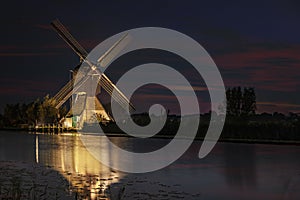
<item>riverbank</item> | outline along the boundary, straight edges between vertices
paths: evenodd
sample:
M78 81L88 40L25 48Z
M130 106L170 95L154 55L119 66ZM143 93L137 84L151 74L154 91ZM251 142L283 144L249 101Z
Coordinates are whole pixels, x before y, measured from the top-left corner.
M54 170L49 167L37 164L21 162L11 161L0 161L0 199L18 199L22 200L45 199L67 199L74 199L74 195L70 194L68 190L68 183L58 172Z
M237 143L242 143L261 144L276 144L281 145L279 144L286 145L300 145L300 141L284 140L269 140L251 139L241 139L228 138L224 139L219 139L218 142ZM133 137L124 133L106 133L105 135L109 136L110 137ZM151 138L166 139L170 139L174 138L174 136L168 135L156 135ZM197 137L193 139L200 141L202 141L205 139L202 137ZM189 139L191 138L183 137L178 137L178 139ZM88 134L87 131L86 134ZM211 139L210 141L212 141Z
M300 140L290 140L268 139L264 139L248 138L250 137L244 138L240 138L224 137L224 134L221 134L221 136L218 140L218 142L240 143L261 144L266 144L287 145L300 145ZM72 129L63 129L65 130L60 132L58 131L44 131L39 129L35 130L30 129L26 128L1 128L0 131L11 131L26 132L42 134L69 134L73 135L77 133L82 134L80 133L87 134L100 134L95 131L96 130L86 129L82 130ZM112 132L108 132L109 130L108 128L103 134L110 137L133 137L121 131ZM170 134L160 134L162 133L152 136L152 138L167 139L171 139L175 137L175 135L168 133ZM193 139L201 141L203 141L205 137L198 135L194 138L181 137L177 139Z
M0 128L0 131L24 131L29 132L46 133L51 133L56 134L68 132L69 133L74 133L78 131L76 128L71 128L61 127L50 125L44 125L46 126L34 127L4 127Z

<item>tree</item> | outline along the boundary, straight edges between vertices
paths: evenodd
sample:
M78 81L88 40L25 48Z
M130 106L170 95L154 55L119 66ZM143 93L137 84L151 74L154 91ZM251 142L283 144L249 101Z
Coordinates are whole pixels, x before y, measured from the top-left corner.
M26 112L27 116L27 120L28 124L35 125L37 125L37 122L39 118L39 108L41 103L39 99L36 99L35 101L28 104Z
M43 98L43 102L38 99L35 100L35 101L28 104L7 104L4 109L4 113L0 123L4 126L9 127L16 127L21 124L36 125L38 124L36 123L56 123L59 121L59 117L61 116L65 116L65 115L67 111L66 107L61 107L60 109L56 109L55 106L55 101L54 99L49 97L49 95L47 95Z
M240 116L241 112L242 93L242 92L240 87L235 87L233 88L228 88L226 92L227 104L227 114L235 116Z
M247 116L255 114L256 108L256 96L254 88L247 88L247 87L242 90L241 87L236 87L232 88L228 88L226 91L226 95L227 103L226 101L227 109L227 114L233 116Z
M58 122L58 118L59 112L55 107L55 101L54 99L49 97L49 95L46 95L43 100L43 101L39 106L38 112L39 120L40 123L54 123Z
M3 115L0 114L0 128L3 128L4 126L4 119Z
M4 122L6 126L15 126L19 124L21 120L20 108L19 104L7 104L4 109Z
M255 88L248 88L244 88L243 96L242 100L241 115L244 116L254 115L256 110L256 95L254 89Z

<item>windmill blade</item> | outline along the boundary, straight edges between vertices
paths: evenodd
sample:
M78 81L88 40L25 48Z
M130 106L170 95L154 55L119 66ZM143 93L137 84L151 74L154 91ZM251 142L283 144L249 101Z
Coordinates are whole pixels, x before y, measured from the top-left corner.
M127 98L113 83L103 72L102 74L99 83L99 84L116 102L122 107L126 110L126 108L129 104L129 110L134 112L135 108L130 102ZM105 67L110 64L114 57L116 57L118 53L124 49L129 42L131 40L127 32L126 34L113 44L114 45L104 53L97 61L97 65L103 67ZM97 71L98 73L102 73L98 70Z
M135 111L135 107L133 106L127 98L112 82L105 74L102 74L99 82L98 83L118 104L123 108L126 109L129 105L129 111Z
M72 95L75 92L81 87L81 85L85 83L89 78L88 76L84 76L79 80L77 81L75 85L74 84L74 79L73 79L66 84L54 97L55 101L57 102L55 106L56 109L60 108Z
M77 55L89 65L91 70L96 71L101 77L98 83L102 87L108 92L111 97L125 109L126 109L129 104L129 110L136 110L126 97L112 82L106 75L99 70L97 68L93 63L86 59L88 54L86 50L82 47L70 33L60 22L60 21L56 19L51 24L54 29L64 40L74 51ZM126 34L121 38L108 50L98 59L98 64L103 67L107 66L118 53L128 44L129 40L128 34ZM58 108L62 105L71 97L72 93L78 89L88 78L90 76L83 76L85 77L80 77L80 79L74 87L72 87L74 83L72 79L69 83L68 83L55 95L55 99L57 102L56 108Z
M102 67L105 67L109 65L113 59L114 58L116 57L118 53L120 53L126 46L129 42L130 41L130 37L129 36L127 32L123 37L121 37L118 41L114 43L115 44L103 54L97 61L99 63L96 63Z
M88 54L87 52L77 41L64 26L58 19L57 19L52 22L51 23L51 24L54 29L63 39L74 51L82 60L85 60Z
M72 90L74 81L73 79L71 80L65 85L63 85L65 86L61 88L58 93L55 93L57 94L53 97L57 103L63 98L63 96L71 90Z

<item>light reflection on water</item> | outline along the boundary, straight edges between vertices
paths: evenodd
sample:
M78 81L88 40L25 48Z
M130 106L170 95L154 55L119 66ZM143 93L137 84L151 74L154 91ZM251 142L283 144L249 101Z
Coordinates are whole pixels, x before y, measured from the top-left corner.
M197 140L184 155L174 163L167 167L158 171L144 174L130 174L122 173L104 166L93 157L86 149L78 136L64 135L34 135L25 133L7 132L0 132L0 160L14 160L40 163L47 166L51 166L62 174L73 185L69 189L88 196L87 198L95 199L100 196L108 198L114 195L123 199L160 199L164 198L177 199L183 198L190 199L300 199L300 150L300 146L226 143L218 143L211 153L205 158L201 160L197 157L201 142ZM143 149L150 150L154 147L161 147L169 142L165 139L153 139L143 140L121 137L112 137L111 140L120 147L137 151ZM101 155L114 162L118 162L118 155L111 155L110 149L103 149Z
M45 135L36 135L36 138L39 138L39 148L37 157L41 164L52 166L56 170L61 172L61 174L72 184L70 190L79 194L81 197L86 198L96 199L97 197L108 198L111 196L109 189L110 184L117 182L122 177L122 173L110 169L110 168L103 165L90 154L82 143L79 135L51 135L53 136ZM102 154L108 158L109 160L109 154Z

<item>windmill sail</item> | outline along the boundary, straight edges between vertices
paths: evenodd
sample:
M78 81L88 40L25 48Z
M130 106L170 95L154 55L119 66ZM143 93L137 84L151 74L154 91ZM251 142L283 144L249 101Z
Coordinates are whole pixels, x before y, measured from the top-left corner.
M55 108L57 108L57 109L63 105L71 96L73 92L77 91L80 86L86 82L89 78L87 75L86 77L84 77L74 85L74 79L70 80L54 97L54 98L56 102Z
M96 63L102 67L105 67L109 65L113 59L114 58L115 58L120 51L125 48L125 47L128 43L130 40L129 36L130 35L126 34L122 37L109 49L96 61L99 63Z
M54 20L51 24L54 29L64 40L82 60L90 66L90 70L89 71L93 70L100 75L100 79L98 83L118 104L126 110L129 105L129 110L135 110L134 106L130 103L126 96L118 89L106 75L99 70L97 68L93 63L86 59L88 54L87 52L76 40L62 24L58 20ZM57 103L56 109L62 105L69 99L72 94L72 91L76 91L76 87L80 87L81 84L85 81L87 76L82 76L73 88L74 81L72 80L63 87L54 97ZM122 50L126 44L127 34L119 40L106 52L98 60L98 64L101 66L105 66L110 63L113 58L116 54Z
M87 52L77 41L69 32L61 23L58 19L57 19L52 22L51 23L51 24L54 29L63 39L74 51L82 60L85 60L88 54Z

